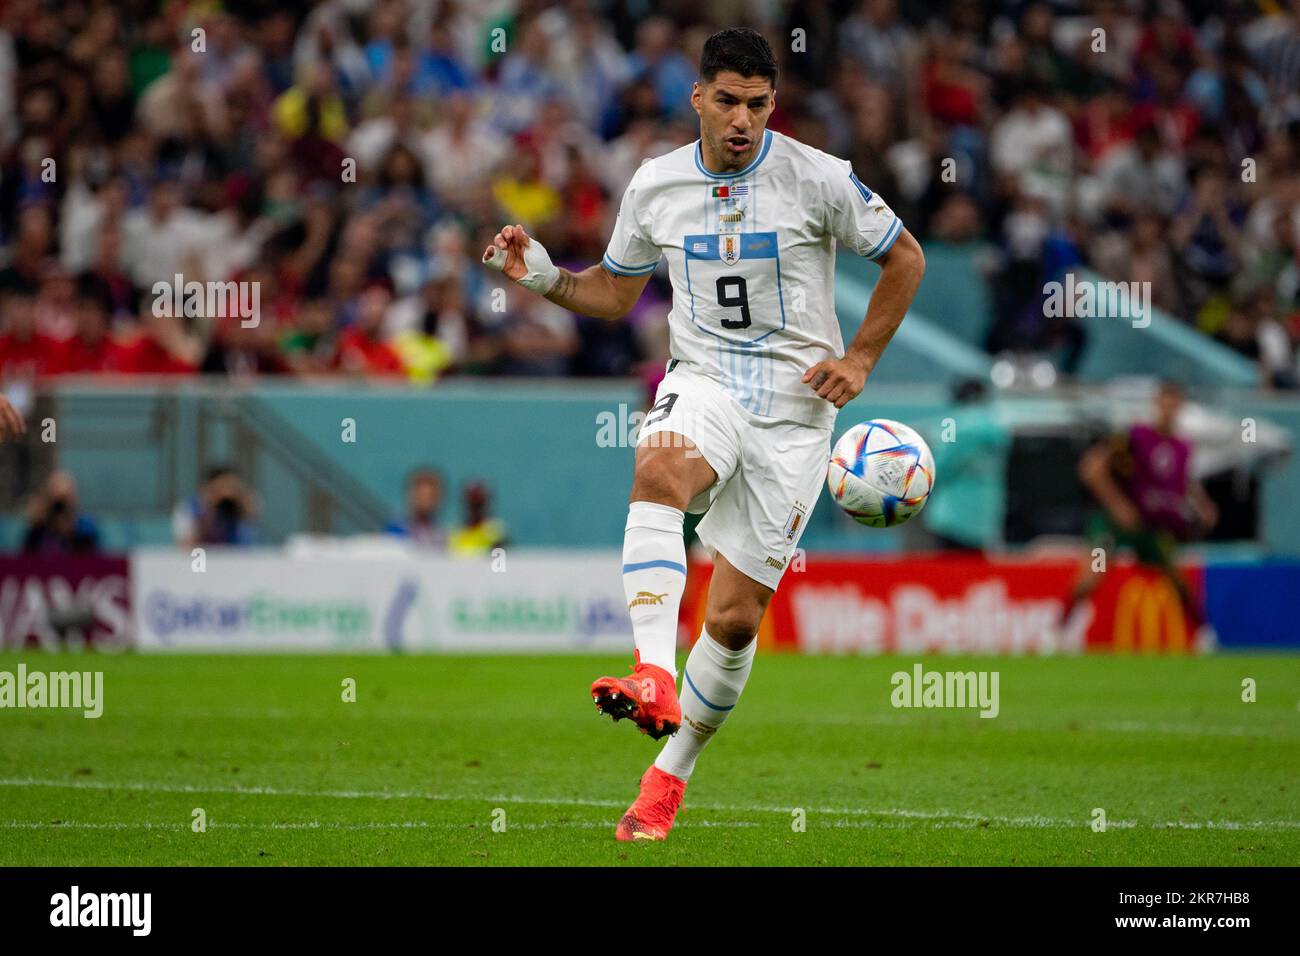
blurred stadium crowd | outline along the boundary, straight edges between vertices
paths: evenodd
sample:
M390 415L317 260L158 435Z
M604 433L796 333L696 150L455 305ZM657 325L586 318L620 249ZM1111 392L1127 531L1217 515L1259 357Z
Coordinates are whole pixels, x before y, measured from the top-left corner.
M920 239L982 249L996 308L987 348L1051 353L1068 375L1087 334L1080 323L1044 316L1043 283L1084 262L1113 279L1150 281L1155 304L1259 362L1262 383L1293 388L1300 331L1300 2L1056 2L757 2L330 0L312 5L168 0L11 0L0 15L0 237L0 381L74 373L384 376L426 385L447 374L653 376L666 356L669 289L661 273L626 323L585 319L529 295L498 296L476 256L501 223L525 223L560 262L582 267L600 258L622 190L640 161L698 137L689 95L703 39L720 25L750 24L766 31L783 62L773 127L851 160L859 177L886 197ZM261 324L245 329L236 318L155 316L153 283L184 279L259 282Z

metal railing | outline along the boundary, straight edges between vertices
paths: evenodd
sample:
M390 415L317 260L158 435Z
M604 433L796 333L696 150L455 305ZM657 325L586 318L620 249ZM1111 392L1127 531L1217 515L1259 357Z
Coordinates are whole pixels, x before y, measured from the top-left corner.
M272 497L276 506L262 509L258 523L263 541L281 542L292 533L374 532L384 528L390 509L375 493L343 470L259 398L227 383L191 381L143 386L136 381L129 390L71 384L38 392L27 414L29 428L24 439L0 447L0 511L15 512L56 468L69 468L78 479L81 508L90 513L106 513L125 521L166 518L179 502L195 492L209 467L215 464L231 464L258 493Z

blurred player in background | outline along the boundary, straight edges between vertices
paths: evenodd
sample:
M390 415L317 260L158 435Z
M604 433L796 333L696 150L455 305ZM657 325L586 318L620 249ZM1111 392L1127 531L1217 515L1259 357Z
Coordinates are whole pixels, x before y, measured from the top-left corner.
M1092 549L1103 548L1108 560L1119 550L1131 551L1139 563L1154 568L1172 585L1189 620L1195 623L1199 643L1212 643L1213 637L1202 610L1177 567L1178 544L1210 529L1218 522L1218 508L1191 474L1192 444L1174 433L1185 396L1180 384L1166 380L1156 391L1153 423L1138 423L1089 449L1080 460L1079 477L1104 509L1093 516L1088 529L1089 549L1083 571L1062 614L1062 630L1068 633L1076 615L1101 581L1093 566Z
M448 536L441 523L440 514L443 497L443 482L440 474L432 468L422 467L411 472L407 482L407 510L405 515L389 524L386 530L388 534L406 539L417 546L443 551L447 546Z
M642 779L640 795L615 829L618 840L666 839L698 755L735 706L752 667L758 626L821 493L836 410L858 395L905 314L925 270L922 250L887 204L854 176L850 163L766 128L775 106L776 60L766 40L754 30L729 28L707 39L690 101L699 117L699 140L642 164L623 195L619 216L602 262L577 274L553 266L546 250L519 226L505 226L483 253L483 262L571 311L615 320L629 312L663 257L667 257L674 298L669 320L672 360L640 432L623 553L623 577L637 650L632 678L600 677L591 687L597 707L617 720L626 716L653 738L672 735ZM678 612L687 574L682 522L686 511L706 513L696 531L714 559L703 632L685 662L681 702L675 684ZM863 324L845 351L834 306L835 241L882 266Z
M505 523L491 515L491 497L487 485L480 481L471 481L462 490L462 499L465 517L463 523L454 529L448 541L448 549L452 555L462 557L476 557L491 556L495 549L504 547L509 543Z
M1011 428L990 400L983 382L978 379L964 379L953 388L951 420L954 440L940 441L934 445L935 475L943 474L943 493L928 501L922 517L940 548L951 552L981 553L986 542L1002 536L1006 517L1005 464L1013 436Z

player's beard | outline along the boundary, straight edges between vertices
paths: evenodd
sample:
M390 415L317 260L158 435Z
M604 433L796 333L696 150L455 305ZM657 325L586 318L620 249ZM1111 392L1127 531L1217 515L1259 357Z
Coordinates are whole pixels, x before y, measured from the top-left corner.
M753 134L747 134L748 146L743 152L737 153L731 147L731 141L736 134L725 133L713 142L714 151L722 164L724 171L735 171L743 168L751 162L756 150L759 137Z

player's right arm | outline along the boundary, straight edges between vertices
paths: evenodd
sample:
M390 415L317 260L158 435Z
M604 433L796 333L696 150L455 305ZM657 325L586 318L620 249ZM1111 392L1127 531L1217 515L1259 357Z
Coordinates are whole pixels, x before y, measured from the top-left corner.
M1189 502L1196 518L1204 530L1211 530L1218 524L1220 513L1218 506L1209 495L1201 483L1193 479L1189 484L1188 492Z
M542 244L529 237L521 225L506 225L483 252L482 261L490 267L499 269L508 278L570 311L598 318L616 319L625 315L637 301L652 274L619 275L598 264L576 273L554 266Z
M1135 504L1124 492L1114 478L1114 466L1117 455L1121 452L1113 438L1098 443L1086 451L1080 460L1078 471L1081 481L1103 506L1118 525L1126 530L1134 530L1140 525L1140 514Z

